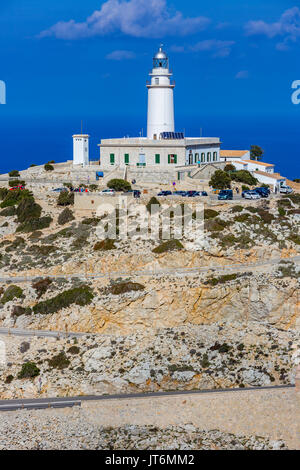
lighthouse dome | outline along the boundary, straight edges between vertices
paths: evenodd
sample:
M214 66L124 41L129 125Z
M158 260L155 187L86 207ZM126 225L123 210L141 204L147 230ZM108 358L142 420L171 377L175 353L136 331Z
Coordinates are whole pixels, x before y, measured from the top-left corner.
M160 46L159 50L154 57L156 59L167 59L167 57L166 53L162 50L162 46Z
M159 48L158 52L155 55L153 59L153 64L154 68L164 68L168 69L169 63L168 57L166 53L165 53L162 48L163 46L162 44Z

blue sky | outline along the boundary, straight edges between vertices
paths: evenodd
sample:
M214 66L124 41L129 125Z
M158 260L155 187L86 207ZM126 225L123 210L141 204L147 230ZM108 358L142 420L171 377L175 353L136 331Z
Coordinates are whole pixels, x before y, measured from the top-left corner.
M300 40L300 11L295 0L274 0L263 3L257 0L242 1L220 0L216 2L193 0L185 1L171 0L87 0L83 2L74 0L10 0L0 7L1 77L7 83L7 105L0 107L1 116L122 116L144 116L146 111L146 81L153 53L161 40L169 54L176 84L176 115L190 116L288 115L297 118L300 108L291 103L291 82L300 78L299 46Z

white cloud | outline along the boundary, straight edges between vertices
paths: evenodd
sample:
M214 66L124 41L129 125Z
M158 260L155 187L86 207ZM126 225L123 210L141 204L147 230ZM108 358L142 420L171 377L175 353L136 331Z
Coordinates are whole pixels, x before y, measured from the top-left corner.
M249 72L246 70L242 70L238 72L235 77L237 79L245 79L249 78Z
M110 60L114 60L117 61L134 59L136 56L136 54L134 52L126 50L115 50L107 55L106 58Z
M44 37L53 36L60 39L66 39L70 40L98 36L102 36L116 32L120 32L127 35L137 37L161 38L165 36L184 36L192 34L204 29L209 24L210 20L204 16L190 17L184 17L180 11L171 11L167 4L167 0L108 0L102 4L101 9L96 11L83 22L77 23L72 19L69 21L60 21L48 29L40 33L39 37Z
M204 51L212 51L213 53L213 57L226 57L230 55L232 48L232 47L235 43L235 41L225 41L213 39L209 39L211 40L206 40L198 42L198 43L193 46L190 46L190 49L195 52Z
M279 50L287 50L289 42L296 42L300 35L300 9L297 7L293 7L293 8L286 10L281 16L278 21L272 23L268 23L262 20L256 21L249 21L245 26L245 30L247 35L264 35L270 38L274 38L278 36L283 37L283 41L277 44L276 48Z

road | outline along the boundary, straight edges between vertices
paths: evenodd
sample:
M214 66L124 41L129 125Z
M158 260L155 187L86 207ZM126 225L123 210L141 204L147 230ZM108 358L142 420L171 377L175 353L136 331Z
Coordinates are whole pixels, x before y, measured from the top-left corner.
M144 393L126 394L84 396L51 398L31 399L0 400L0 411L13 411L23 409L36 409L59 408L63 408L77 406L81 406L82 401L97 401L116 400L142 398L155 397L160 397L201 394L219 393L226 392L230 393L238 392L255 391L281 389L285 389L296 388L292 385L285 385L281 386L259 387L254 387L231 389L224 389L181 391Z
M266 266L273 266L285 261L300 263L300 255L296 255L288 258L277 258L265 260L261 262L242 264L235 264L222 266L222 265L198 267L179 267L172 269L159 270L155 269L147 271L116 271L108 273L92 273L60 274L54 275L45 273L43 274L32 276L0 276L0 282L2 283L11 282L16 283L31 282L46 277L53 279L76 279L80 278L86 280L90 279L122 277L134 276L145 277L157 277L167 275L190 276L198 273L213 272L217 271L224 272L241 271L245 272L249 269Z
M35 337L43 337L66 338L80 338L87 335L98 335L93 333L80 333L61 331L34 330L30 330L17 328L0 328L0 335L9 336ZM105 336L104 334L100 336Z

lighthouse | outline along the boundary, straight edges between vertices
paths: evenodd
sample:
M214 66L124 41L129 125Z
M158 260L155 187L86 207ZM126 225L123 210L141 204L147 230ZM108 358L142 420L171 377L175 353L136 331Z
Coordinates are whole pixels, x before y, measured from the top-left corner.
M148 139L158 140L163 132L175 132L174 117L174 92L175 84L171 81L172 74L169 69L169 60L167 54L162 50L162 44L153 59L153 68L150 74L151 79L150 83L147 83L148 93L148 108L147 131L147 135Z

